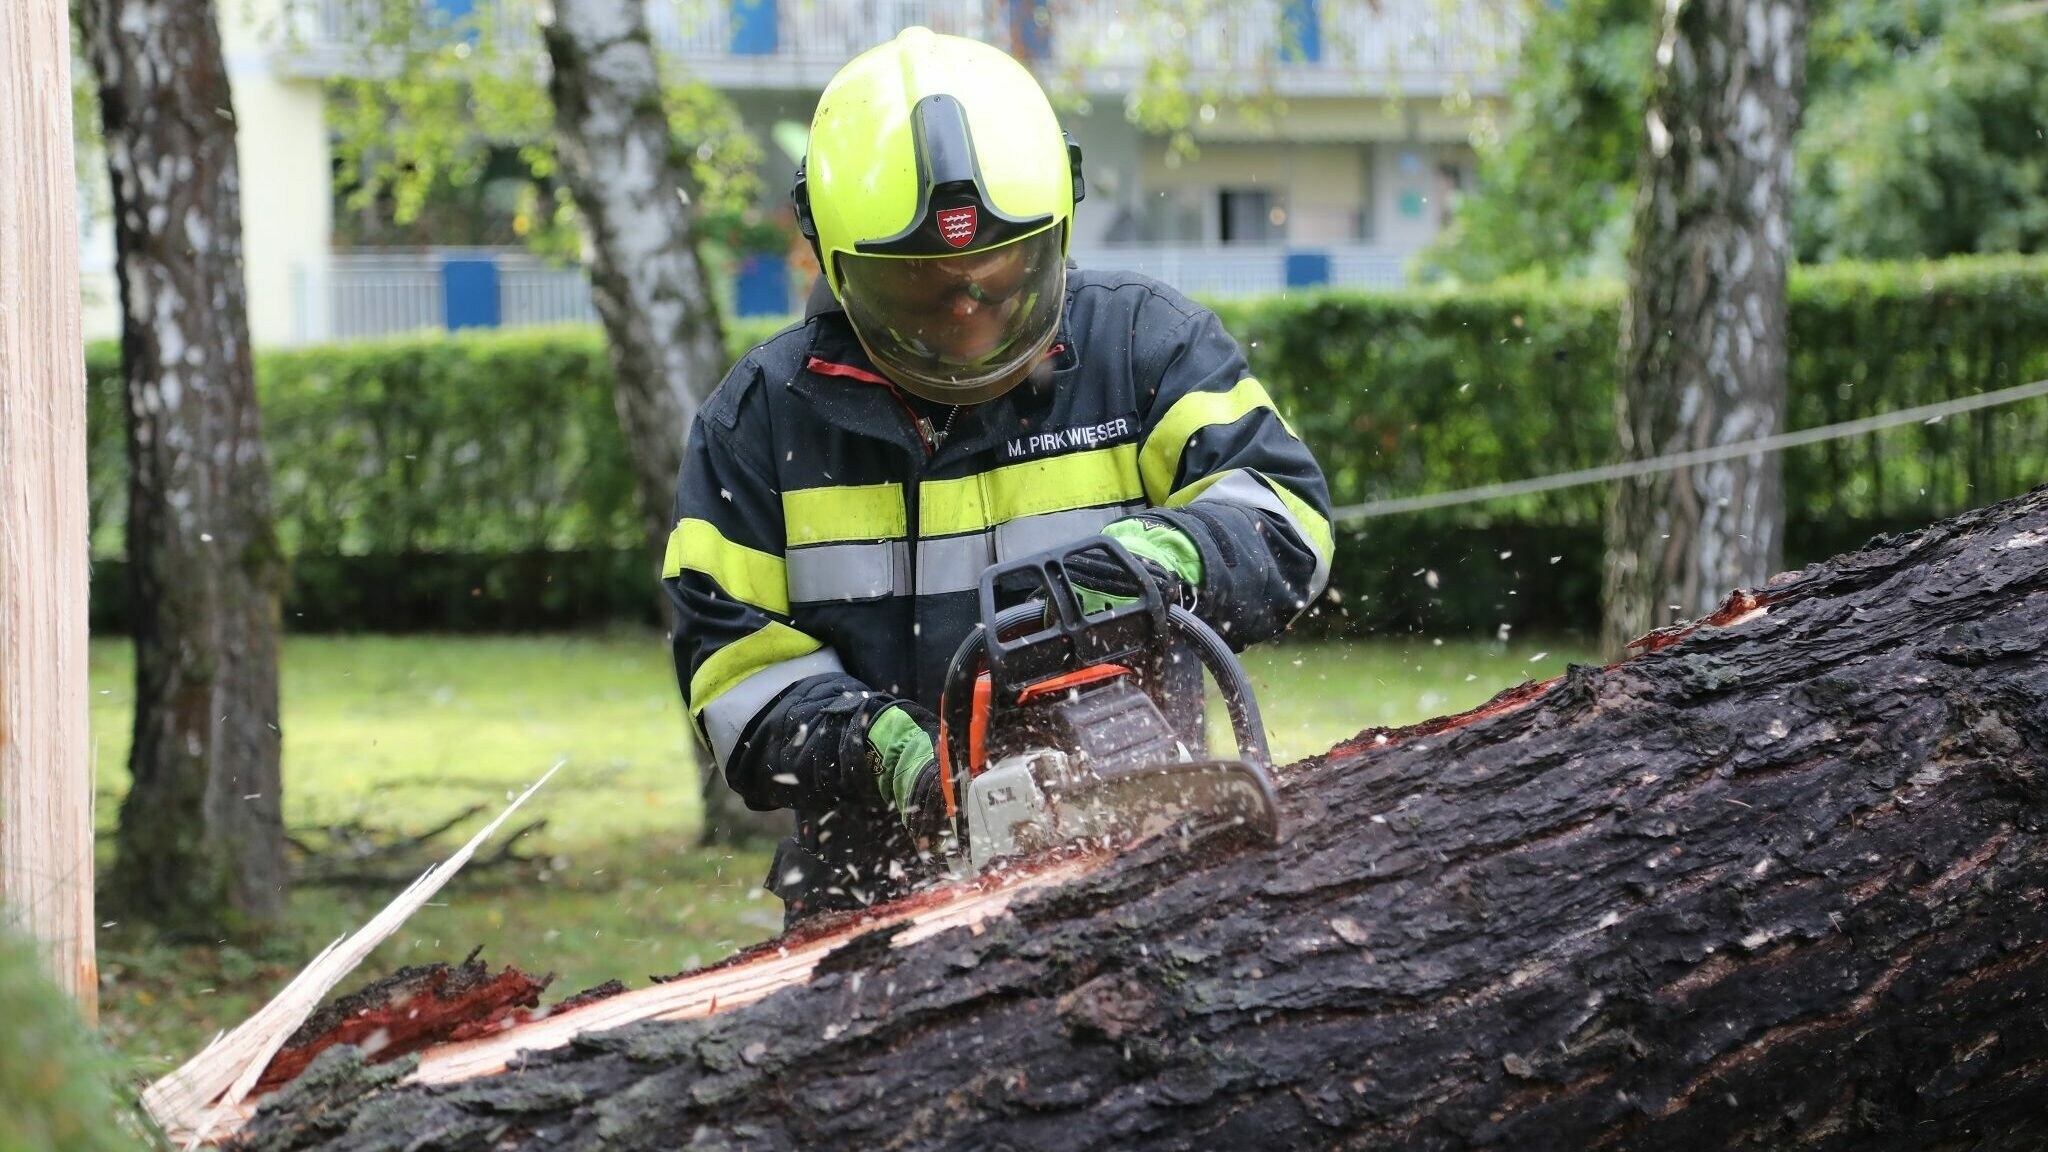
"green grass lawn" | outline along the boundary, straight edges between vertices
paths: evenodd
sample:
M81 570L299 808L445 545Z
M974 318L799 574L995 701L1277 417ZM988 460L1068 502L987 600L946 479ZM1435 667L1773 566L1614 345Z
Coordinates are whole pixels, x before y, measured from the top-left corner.
M288 637L283 656L284 811L293 830L353 822L391 833L419 832L477 804L495 808L557 762L563 767L517 820L546 818L516 846L531 861L460 876L358 970L366 977L409 963L459 959L479 945L486 960L559 975L555 990L565 993L617 977L631 985L715 960L780 928L780 904L759 889L766 853L697 850L698 803L681 706L660 639L638 632L534 637ZM143 1078L160 1074L254 1010L326 942L366 921L400 886L299 886L285 927L257 942L173 946L115 918L100 931L103 1030ZM1567 659L1587 659L1583 644L1425 640L1268 646L1245 656L1278 760L1317 753L1371 725L1406 723L1472 707L1507 685L1560 673ZM90 663L102 865L125 786L133 687L130 648L123 641L95 640ZM479 814L450 834L449 850L489 816Z

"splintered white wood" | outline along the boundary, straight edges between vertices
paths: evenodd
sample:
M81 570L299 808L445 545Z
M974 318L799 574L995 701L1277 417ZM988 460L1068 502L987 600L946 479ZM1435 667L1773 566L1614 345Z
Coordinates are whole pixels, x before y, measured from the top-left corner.
M512 802L453 856L428 870L358 932L330 944L277 995L258 1012L170 1074L148 1086L143 1093L144 1106L169 1137L188 1148L240 1126L242 1103L274 1056L334 986L444 885L497 829L562 766L558 763Z
M87 704L87 537L85 379L81 332L68 12L63 0L8 0L0 5L0 906L0 922L36 941L47 972L94 1019L97 982L93 930L92 794Z
M954 897L938 904L907 902L901 914L891 916L885 906L878 915L836 933L755 957L750 961L623 993L565 1012L512 1026L497 1035L426 1049L408 1082L449 1083L503 1072L520 1054L565 1046L578 1036L648 1020L686 1020L737 1008L785 988L807 983L815 967L827 954L857 936L896 923L909 922L892 940L892 947L904 947L956 927L972 927L1003 914L1020 893L1069 881L1101 864L1105 856L1091 855L1067 859L1039 871L964 885ZM260 1102L244 1100L220 1112L211 1131L216 1138L228 1138L253 1114ZM189 1139L191 1131L165 1128L174 1140Z

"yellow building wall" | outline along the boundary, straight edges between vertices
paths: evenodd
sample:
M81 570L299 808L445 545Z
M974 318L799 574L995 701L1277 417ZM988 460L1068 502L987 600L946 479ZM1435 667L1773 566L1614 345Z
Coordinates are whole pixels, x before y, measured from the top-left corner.
M272 63L281 10L277 0L244 0L219 8L237 122L237 150L240 167L245 275L252 342L262 345L325 337L326 318L308 302L325 298L308 287L324 284L332 233L332 161L321 82L279 72Z

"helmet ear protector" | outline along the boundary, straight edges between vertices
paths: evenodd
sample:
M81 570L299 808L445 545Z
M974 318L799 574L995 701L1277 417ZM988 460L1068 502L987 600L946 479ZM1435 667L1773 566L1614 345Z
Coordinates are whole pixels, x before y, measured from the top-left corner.
M956 198L976 203L995 220L1004 220L981 193L978 171L965 136L964 115L953 98L936 94L921 101L912 122L922 165L927 169L924 200L917 217L900 236L858 244L865 251L933 255L949 255L945 247L929 252L930 244L918 242L939 230L930 207L933 194L949 186L967 185ZM799 233L805 237L823 269L824 256L810 202L805 159L799 161L790 199ZM1080 203L1085 197L1082 150L1069 132L1061 132L1069 160L1073 203ZM1018 225L1043 223L1042 219L1034 222L1014 221Z

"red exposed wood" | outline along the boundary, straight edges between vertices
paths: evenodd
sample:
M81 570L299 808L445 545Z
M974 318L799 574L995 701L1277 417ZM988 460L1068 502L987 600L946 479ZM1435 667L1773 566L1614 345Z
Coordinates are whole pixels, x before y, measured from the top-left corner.
M1334 747L1327 753L1304 763L1318 764L1352 755L1376 746L1390 745L1428 737L1459 728L1514 710L1540 697L1558 678L1538 682L1531 681L1503 690L1483 704L1466 712L1402 727L1377 727L1364 730L1357 736Z
M474 952L460 966L441 963L407 967L334 1003L308 1020L271 1062L254 1089L260 1095L294 1080L323 1050L338 1044L355 1045L381 1063L439 1044L483 1036L529 1020L552 976L535 979L508 965L493 976ZM584 993L570 1002L588 1002Z
M1726 627L1747 620L1755 614L1767 611L1771 604L1782 598L1782 594L1776 594L1766 590L1738 590L1730 594L1714 612L1702 618L1656 629L1630 642L1627 646L1634 651L1644 653L1656 652L1679 642L1703 627Z
M1539 681L1531 681L1503 690L1483 704L1464 713L1432 719L1410 726L1369 728L1313 762L1344 757L1377 746L1390 745L1437 735L1510 712L1540 698L1560 677ZM1768 612L1769 606L1783 598L1783 594L1766 590L1735 590L1711 615L1653 631L1629 643L1632 655L1656 652L1679 642L1703 628L1727 628Z

